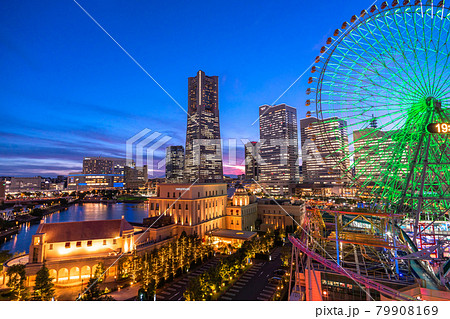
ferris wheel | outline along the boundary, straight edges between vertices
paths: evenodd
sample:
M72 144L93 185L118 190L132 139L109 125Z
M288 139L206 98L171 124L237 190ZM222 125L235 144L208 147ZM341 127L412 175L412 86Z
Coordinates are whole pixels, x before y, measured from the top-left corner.
M416 221L414 240L419 232L418 225L419 220L447 219L450 208L450 133L450 89L450 6L443 1L394 1L390 5L384 1L379 8L375 5L343 23L326 42L315 62L308 82L311 86L306 93L310 96L305 105L315 105L317 122L309 125L308 130L317 126L318 132L314 138L322 140L322 153L334 163L327 169L345 182L357 186L360 191L373 199L378 208L408 215ZM430 134L430 127L434 125L434 131Z

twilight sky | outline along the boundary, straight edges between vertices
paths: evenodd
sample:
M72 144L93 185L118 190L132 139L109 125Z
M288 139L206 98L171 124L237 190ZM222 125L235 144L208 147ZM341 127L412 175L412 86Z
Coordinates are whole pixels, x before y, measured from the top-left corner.
M125 141L145 128L172 137L170 141L162 146L156 154L161 159L167 145L185 145L186 115L72 0L44 1L17 1L5 0L0 2L0 117L0 176L52 176L80 170L83 156L102 156L125 157ZM226 174L242 174L243 147L239 139L259 140L258 119L258 106L272 103L309 67L327 38L345 21L370 5L373 0L269 1L123 1L77 0L108 33L119 43L186 109L187 105L187 79L201 69L208 75L219 75L219 104L222 139L238 138L237 162L228 160L228 142L224 141L224 170ZM305 106L308 72L276 103L285 103L298 108L298 119L303 118L309 109Z

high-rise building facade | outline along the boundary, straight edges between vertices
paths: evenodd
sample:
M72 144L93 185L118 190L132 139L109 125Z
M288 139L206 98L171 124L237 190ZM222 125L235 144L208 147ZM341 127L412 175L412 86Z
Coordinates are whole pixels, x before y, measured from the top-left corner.
M267 186L272 194L281 195L289 193L289 185L299 182L298 149L297 116L296 108L283 104L274 106L264 105L259 108L260 134L260 155L261 159L260 168L260 181Z
M248 181L253 179L257 181L258 181L260 173L259 170L260 170L259 163L259 156L260 143L258 142L249 142L245 144L245 177Z
M183 183L184 177L184 150L183 146L169 146L166 148L165 169L166 183Z
M350 169L348 142L348 138L346 129L347 123L343 120L335 117L321 120L311 116L300 120L301 143L302 151L302 165L303 181L307 183L341 183L347 180L348 173Z
M119 158L101 157L85 157L83 160L83 174L124 174L124 168L126 165L126 159Z
M210 183L216 183L223 181L223 173L222 154L220 136L218 93L218 76L206 76L204 72L200 70L195 77L189 77L188 82L188 111L186 140L184 177L187 182Z
M380 175L387 169L387 165L392 158L395 147L395 143L392 138L392 132L385 132L372 127L360 130L353 131L354 158L355 178L361 181L375 182Z
M134 189L134 190L143 188L146 184L148 180L148 166L146 165L141 166L143 167L133 167L125 166L124 173L124 184L125 188L130 189Z

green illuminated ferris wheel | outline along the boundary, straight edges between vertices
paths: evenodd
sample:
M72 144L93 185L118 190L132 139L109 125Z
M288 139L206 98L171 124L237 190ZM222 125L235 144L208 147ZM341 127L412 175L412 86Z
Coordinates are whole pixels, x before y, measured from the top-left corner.
M383 2L378 8L376 4L341 25L327 41L316 61L309 82L312 87L306 91L311 97L305 105L316 105L316 113L324 145L326 157L333 158L333 166L329 170L340 175L342 180L354 185L375 202L377 209L406 215L416 221L414 237L418 236L417 223L421 220L447 219L450 207L450 134L445 134L450 128L446 123L450 123L450 6L443 1L405 1ZM435 133L427 132L427 125Z

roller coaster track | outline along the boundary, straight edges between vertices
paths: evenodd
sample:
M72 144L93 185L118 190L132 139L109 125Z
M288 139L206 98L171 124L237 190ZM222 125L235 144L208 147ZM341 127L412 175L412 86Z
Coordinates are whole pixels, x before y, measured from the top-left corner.
M290 242L298 249L308 256L312 258L318 262L332 270L353 280L364 286L377 291L387 296L397 300L408 301L417 301L416 299L410 296L401 293L396 290L381 284L356 273L350 271L339 266L335 263L330 261L311 250L303 243L297 238L290 236L289 237Z

